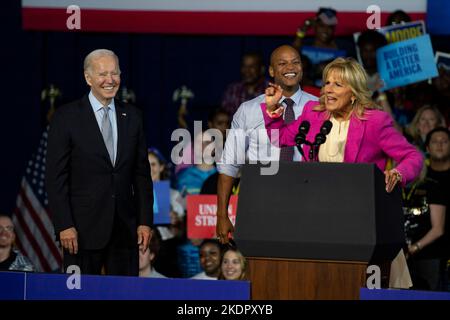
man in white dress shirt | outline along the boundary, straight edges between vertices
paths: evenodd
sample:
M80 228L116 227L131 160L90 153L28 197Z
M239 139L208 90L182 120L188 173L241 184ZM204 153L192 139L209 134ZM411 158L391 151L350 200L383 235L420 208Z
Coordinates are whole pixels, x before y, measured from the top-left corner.
M229 233L235 231L227 213L227 208L234 180L237 176L240 168L246 160L253 161L279 161L281 152L281 159L285 161L301 161L301 157L298 151L293 147L287 147L284 151L272 146L267 135L260 105L265 100L265 95L263 94L253 99L242 103L234 115L230 132L227 138L221 161L217 166L219 172L218 187L218 204L216 233L222 245L228 243ZM284 116L285 122L294 120L301 115L304 106L307 102L318 98L302 91L299 84L302 78L302 65L298 51L286 44L275 49L271 55L269 73L276 84L281 86L283 90L283 102L286 106Z

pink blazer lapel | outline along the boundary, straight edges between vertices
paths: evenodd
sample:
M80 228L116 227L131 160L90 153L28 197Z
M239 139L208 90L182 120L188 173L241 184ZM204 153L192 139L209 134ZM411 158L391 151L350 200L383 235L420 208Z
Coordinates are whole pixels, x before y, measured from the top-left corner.
M366 125L366 121L358 119L355 115L352 115L350 122L344 156L344 162L349 163L353 163L356 161L361 145L362 138L364 134Z

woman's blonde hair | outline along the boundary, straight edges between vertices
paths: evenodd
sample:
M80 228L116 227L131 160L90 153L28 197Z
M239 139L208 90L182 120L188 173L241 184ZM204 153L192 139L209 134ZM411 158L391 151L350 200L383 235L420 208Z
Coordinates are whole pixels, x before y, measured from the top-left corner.
M348 84L355 98L355 103L353 108L358 118L362 118L366 109L382 109L377 105L375 104L371 98L372 94L367 85L367 74L361 65L353 58L336 58L325 67L323 71L323 83L325 84L329 75L332 71L336 71L345 83ZM321 96L319 100L320 104L314 109L317 111L326 111L325 102L325 96L323 93L323 86L322 89Z
M419 131L418 125L421 117L423 113L427 110L431 110L435 115L437 120L436 127L440 127L441 126L446 127L446 123L444 117L437 107L430 105L425 105L420 108L417 111L413 119L410 124L406 129L406 132L415 140L419 140L417 139L421 138L421 134Z
M246 259L240 251L236 248L229 248L223 252L221 259L220 272L218 278L220 280L224 280L226 279L223 273L222 269L222 265L224 258L225 254L230 251L235 252L239 259L240 264L241 268L241 274L237 280L248 280L248 263Z

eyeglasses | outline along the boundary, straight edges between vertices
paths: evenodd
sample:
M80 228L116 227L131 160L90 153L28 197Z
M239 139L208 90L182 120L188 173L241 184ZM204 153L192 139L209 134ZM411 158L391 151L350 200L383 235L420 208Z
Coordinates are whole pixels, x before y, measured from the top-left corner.
M9 232L13 232L14 230L14 226L0 226L0 232L6 231Z

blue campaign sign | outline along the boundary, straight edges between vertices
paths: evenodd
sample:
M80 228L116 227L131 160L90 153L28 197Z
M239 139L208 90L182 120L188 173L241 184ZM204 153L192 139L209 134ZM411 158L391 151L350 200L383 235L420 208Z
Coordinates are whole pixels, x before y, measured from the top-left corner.
M442 70L450 74L450 53L446 53L437 51L436 54L436 64L438 69L444 69Z
M153 186L154 190L154 203L153 207L154 215L154 224L170 224L170 185L169 181L157 181L159 182L154 182Z
M377 61L379 74L385 85L381 90L385 90L414 83L431 78L436 77L438 74L429 35L422 36L403 41L392 43L377 50Z
M417 37L424 35L426 32L424 21L420 20L421 21L415 21L407 23L393 25L384 27L377 30L377 31L385 36L388 43L398 42Z
M421 36L426 34L426 30L424 21L420 20L411 22L392 25L383 27L375 30L381 34L385 37L388 43L398 42L417 37ZM358 45L357 45L361 32L358 32L353 35L357 57L358 61L363 64L360 53L360 49Z

